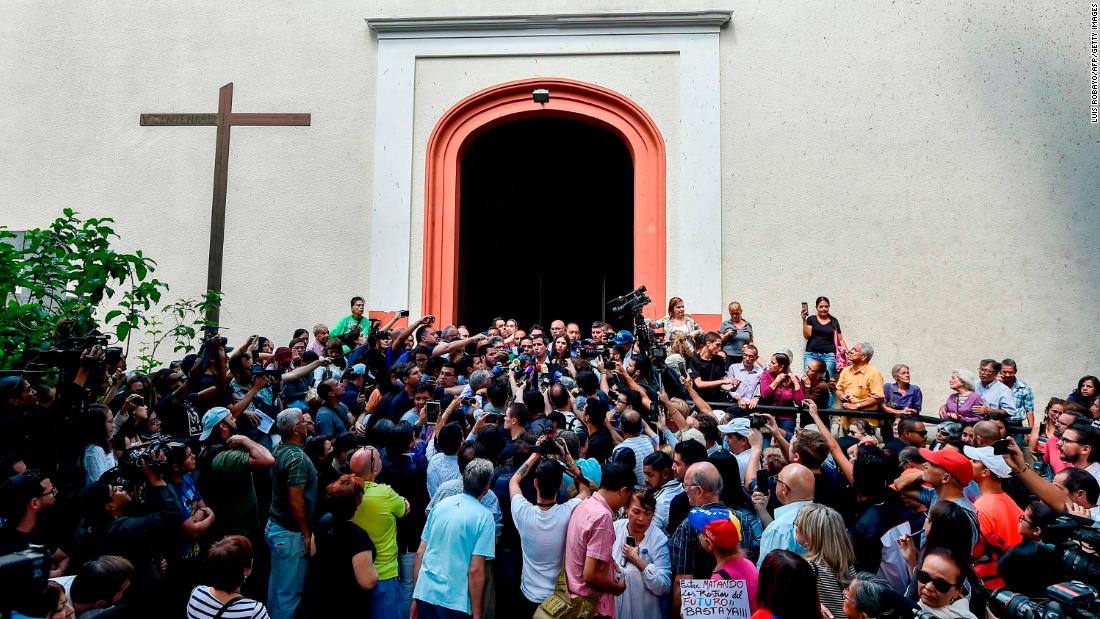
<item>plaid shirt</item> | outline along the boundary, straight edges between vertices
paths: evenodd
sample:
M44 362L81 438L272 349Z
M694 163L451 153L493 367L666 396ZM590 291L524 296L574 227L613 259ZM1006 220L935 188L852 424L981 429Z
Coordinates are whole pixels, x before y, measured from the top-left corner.
M678 526L669 540L670 559L673 576L680 574L693 574L695 566L695 555L699 548L698 535L686 517ZM727 507L720 501L703 505L701 509L720 508ZM694 575L698 577L704 578L710 575Z
M1035 409L1033 392L1030 386L1016 378L1015 384L1010 388L1014 397L1016 408L1016 414L1011 419L1015 421L1025 421L1027 413L1033 413Z

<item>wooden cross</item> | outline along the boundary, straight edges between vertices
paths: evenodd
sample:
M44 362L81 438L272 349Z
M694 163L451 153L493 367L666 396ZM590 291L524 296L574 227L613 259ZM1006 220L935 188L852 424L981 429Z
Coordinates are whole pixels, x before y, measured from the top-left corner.
M214 174L214 181L208 261L208 278L207 289L211 291L221 291L221 284L229 151L231 126L310 126L311 116L307 113L232 113L233 83L220 87L218 113L140 114L140 126L217 126ZM218 324L220 304L213 304L207 312L207 320L212 324Z

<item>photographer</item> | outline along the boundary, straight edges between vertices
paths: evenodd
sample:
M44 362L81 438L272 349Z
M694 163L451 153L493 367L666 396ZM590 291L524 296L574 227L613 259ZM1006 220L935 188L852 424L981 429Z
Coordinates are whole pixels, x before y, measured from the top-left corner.
M184 514L176 495L161 475L165 454L161 452L139 462L139 470L144 482L134 480L132 488L108 484L101 481L89 485L80 496L81 509L83 520L77 543L82 557L95 557L105 554L117 555L125 558L134 565L133 591L135 608L149 610L156 608L162 596L161 575L158 567L162 541L173 539ZM138 500L142 495L145 501L142 505Z

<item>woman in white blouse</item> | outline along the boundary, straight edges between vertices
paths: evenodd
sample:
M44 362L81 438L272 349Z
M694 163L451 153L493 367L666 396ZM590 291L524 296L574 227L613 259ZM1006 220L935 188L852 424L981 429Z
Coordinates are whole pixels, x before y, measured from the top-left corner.
M657 527L651 527L656 502L651 492L634 494L628 505L626 518L614 522L615 542L612 552L613 558L621 569L626 583L626 592L615 598L616 616L622 619L668 619L667 597L671 587L671 568L667 536Z
M114 416L108 407L97 404L91 404L81 415L82 468L85 473L85 485L97 482L102 474L108 470L118 465L113 451L110 445L110 441L114 428Z
M678 297L671 297L668 306L668 314L654 322L652 326L661 327L665 330L666 340L671 340L673 333L681 333L686 336L688 344L692 346L692 339L703 332L694 319L686 314L684 301Z

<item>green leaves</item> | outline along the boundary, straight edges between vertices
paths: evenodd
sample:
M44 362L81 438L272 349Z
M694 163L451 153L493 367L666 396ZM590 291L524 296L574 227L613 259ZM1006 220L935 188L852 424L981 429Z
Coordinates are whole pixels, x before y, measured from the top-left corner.
M62 320L72 324L71 333L82 334L100 326L94 317L105 306L113 308L104 315L103 326L113 331L121 343L149 323L146 314L168 288L167 284L151 277L157 263L139 250L132 254L116 251L110 247L112 239L118 238L111 218L81 219L75 210L65 207L62 216L53 221L48 228L27 230L18 246L14 242L19 236L0 227L0 297L5 301L0 307L0 370L20 366L27 352L47 347L55 342L57 326Z

